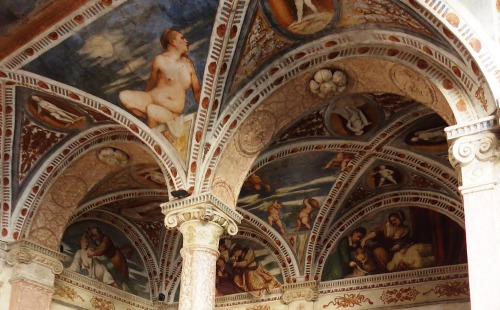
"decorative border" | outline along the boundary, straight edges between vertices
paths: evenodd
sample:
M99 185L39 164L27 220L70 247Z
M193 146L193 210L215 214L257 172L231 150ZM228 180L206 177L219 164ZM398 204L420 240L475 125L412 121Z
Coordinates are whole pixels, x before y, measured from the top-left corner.
M490 132L498 130L500 127L500 121L497 115L493 115L488 117L483 118L476 121L465 124L461 124L444 128L447 135L447 138L449 141L455 139L465 136L471 135L482 132L486 131L490 131Z
M71 216L68 221L69 225L74 221L81 215L101 206L112 202L123 201L139 197L159 197L163 198L168 199L168 190L156 189L135 189L133 190L126 190L104 195L91 200L84 203L78 206L73 212Z
M91 293L117 301L136 307L136 309L152 310L156 309L151 301L110 286L101 282L68 270L64 270L60 275L56 275L55 284L65 284L85 290ZM60 298L56 298L54 299L61 300Z
M1 133L1 137L0 152L1 156L0 160L2 165L2 181L0 184L2 202L0 214L1 214L1 220L0 225L2 238L8 237L10 233L11 217L13 208L12 201L12 165L14 138L14 133L13 129L15 125L15 88L9 84L8 86L2 81L0 81L1 85L0 94L0 103L1 107L0 111Z
M485 35L480 35L469 25L473 24L476 27L474 20L466 20L462 15L462 18L455 13L457 8L449 4L447 0L401 0L409 3L409 7L418 12L421 16L428 19L436 28L442 25L444 27L456 37L449 40L465 58L470 61L477 61L477 64L485 74L485 79L489 86L494 98L500 98L500 71L499 64L498 49L492 48L496 45Z
M364 290L374 288L389 287L427 282L431 282L443 280L464 279L468 278L468 269L467 264L462 264L456 265L423 269L369 276L323 282L319 286L319 294L325 294L343 292L354 290Z
M201 101L197 112L195 124L193 132L194 136L199 138L193 139L191 145L191 154L189 160L190 171L188 171L187 182L196 194L204 191L197 187L199 177L204 174L197 174L196 164L203 162L205 153L204 146L206 142L207 132L210 132L218 114L228 73L237 45L244 19L250 0L222 0L219 4L218 10L212 33L212 43L209 49L203 82Z
M349 292L363 291L364 293L377 289L389 288L406 285L416 285L441 281L468 280L468 272L466 263L461 265L457 265L440 267L401 272L339 280L325 282L319 283L319 287L318 292L320 297L330 294ZM216 309L239 306L256 303L261 304L268 304L272 302L278 302L281 300L282 288L277 288L271 294L261 298L257 301L248 293L244 293L221 297L216 297Z
M159 262L161 269L158 275L162 282L161 286L163 289L165 294L172 303L181 277L182 258L179 256L174 257L174 254L179 253L182 243L182 234L177 230L163 230L166 232L163 239L164 240L163 244L165 245L162 249Z

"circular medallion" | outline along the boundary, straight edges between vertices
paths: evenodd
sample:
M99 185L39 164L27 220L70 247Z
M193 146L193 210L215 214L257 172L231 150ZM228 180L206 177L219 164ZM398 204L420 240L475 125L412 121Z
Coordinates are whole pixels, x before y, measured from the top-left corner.
M239 151L246 155L255 155L267 144L273 135L276 128L276 122L275 124L276 117L273 113L267 110L260 110L252 113L244 122L236 134L236 144Z

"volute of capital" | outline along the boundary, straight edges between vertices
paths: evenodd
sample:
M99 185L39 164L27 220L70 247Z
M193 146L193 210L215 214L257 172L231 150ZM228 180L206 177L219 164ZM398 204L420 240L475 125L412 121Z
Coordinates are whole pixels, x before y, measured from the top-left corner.
M319 285L318 281L308 281L300 283L293 284L289 284L283 285L282 289L283 293L281 297L281 302L285 304L289 304L293 301L296 300L317 301L319 294L318 284Z
M163 214L165 214L165 226L169 229L178 228L182 224L188 221L209 221L222 227L229 235L235 235L238 230L238 224L241 223L242 216L240 214L226 206L216 197L211 194L203 194L189 197L180 201L167 202L161 205Z
M27 241L21 241L10 244L8 247L8 252L5 258L6 262L10 265L36 263L50 268L54 274L60 274L63 270L62 258L63 260L65 255L52 250Z
M456 168L464 167L473 162L478 161L480 162L495 161L500 158L500 148L498 143L498 139L494 133L490 132L483 132L468 136L461 137L454 141L449 149L449 155L450 163Z

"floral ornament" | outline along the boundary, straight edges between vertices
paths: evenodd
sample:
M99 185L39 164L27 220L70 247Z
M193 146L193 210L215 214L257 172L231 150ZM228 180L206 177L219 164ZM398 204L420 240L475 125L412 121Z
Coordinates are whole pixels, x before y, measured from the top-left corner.
M454 296L458 296L462 294L470 296L469 287L469 283L466 281L461 282L459 281L452 281L454 282L449 282L445 284L439 285L425 293L422 295L426 295L432 292L440 297L445 296L449 297Z
M116 309L113 303L114 302L109 301L99 297L95 297L95 295L91 300L92 309L101 310L114 310Z
M347 85L347 77L345 73L341 71L333 71L329 69L321 69L315 73L313 79L310 80L309 85L311 92L315 94L321 98L324 98L332 94L334 95L338 95L346 89Z
M359 294L344 294L344 296L340 297L335 297L334 300L323 306L324 309L330 305L337 306L337 308L341 308L339 307L345 308L357 306L361 306L362 301L363 302L367 302L371 305L374 303L368 298L363 295L358 293Z
M129 161L129 156L124 152L118 149L110 147L106 147L101 149L100 149L97 154L100 161L109 166L126 166Z
M381 297L379 298L386 304L401 302L406 301L411 301L415 300L419 293L414 287L407 287L409 288L404 288L391 290L387 290L383 292Z

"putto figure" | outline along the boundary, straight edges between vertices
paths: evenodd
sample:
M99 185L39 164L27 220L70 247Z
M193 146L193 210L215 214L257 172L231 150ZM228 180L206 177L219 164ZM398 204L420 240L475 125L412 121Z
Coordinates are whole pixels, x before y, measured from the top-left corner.
M192 61L187 55L189 48L189 44L187 40L179 31L171 29L166 29L159 40L165 51L155 57L153 61L151 74L147 82L145 91L125 90L119 93L119 98L123 105L139 117L145 117L150 128L158 128L163 131L162 125L166 125L173 136L177 137L181 136L183 129L183 119L181 115L184 109L186 102L186 91L191 88L196 102L200 100L201 87Z

